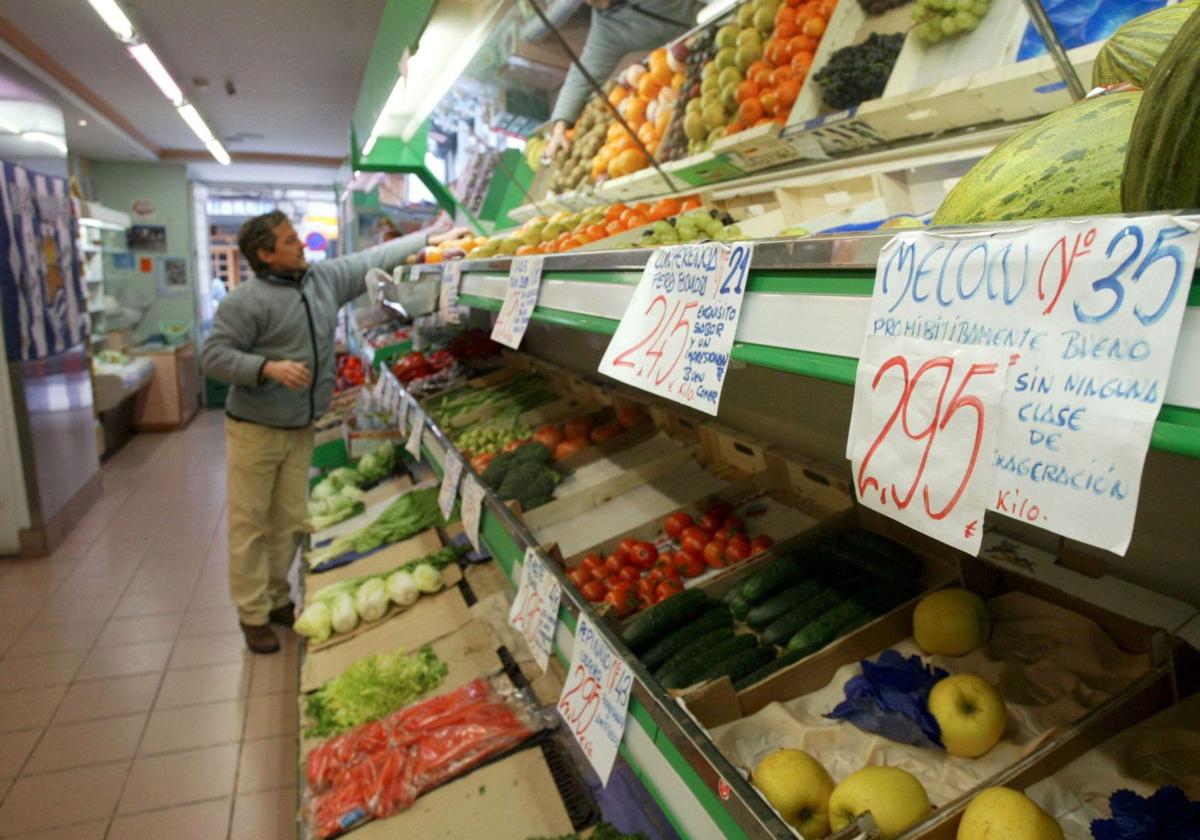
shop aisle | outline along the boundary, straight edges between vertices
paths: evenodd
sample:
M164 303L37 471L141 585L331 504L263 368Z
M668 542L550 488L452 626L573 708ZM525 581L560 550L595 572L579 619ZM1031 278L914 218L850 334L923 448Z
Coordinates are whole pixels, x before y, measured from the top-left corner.
M53 557L36 560L0 559L0 837L114 840L246 838L252 840L295 837L297 649L294 636L280 630L285 649L268 657L247 653L226 590L223 417L208 410L181 433L138 436L104 467L104 496Z

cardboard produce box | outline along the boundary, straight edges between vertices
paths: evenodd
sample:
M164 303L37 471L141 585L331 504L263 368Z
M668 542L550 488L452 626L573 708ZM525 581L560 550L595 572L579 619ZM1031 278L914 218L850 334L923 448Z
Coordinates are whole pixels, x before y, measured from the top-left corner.
M960 555L964 584L987 600L993 617L993 636L985 647L959 658L924 656L911 639L913 601L865 626L817 654L738 694L719 681L689 691L681 700L733 764L747 774L762 757L781 747L805 748L823 763L837 781L866 765L899 766L921 779L935 808L934 815L904 837L954 837L943 829L981 788L1001 784L1017 785L1066 762L1096 742L1097 733L1113 731L1145 716L1170 699L1172 681L1165 634L1148 615L1136 617L1149 594L1109 575L1094 580L1058 565L1051 576L1036 576L1035 550L990 534L983 555L1000 551L1009 559L1001 565ZM891 647L905 656L914 654L953 673L975 673L999 688L1008 706L1008 728L1002 741L979 759L956 758L941 751L899 744L824 717L844 696L844 683L861 672L858 662ZM1109 605L1124 600L1124 614L1071 594L1087 587L1103 591ZM1155 596L1158 615L1184 615L1190 608ZM863 828L852 826L841 837L854 837Z

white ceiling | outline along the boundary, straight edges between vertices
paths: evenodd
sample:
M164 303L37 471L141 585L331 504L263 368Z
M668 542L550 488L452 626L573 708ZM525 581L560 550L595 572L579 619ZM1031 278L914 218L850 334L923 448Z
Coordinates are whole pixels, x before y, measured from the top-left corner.
M384 6L382 0L142 0L121 3L136 27L233 155L248 152L343 158L348 154L351 115ZM0 13L73 74L158 148L203 151L203 146L84 0L4 0ZM136 148L92 121L86 128L78 125L79 114L66 107L68 144L82 156L98 159L128 159ZM208 88L199 88L191 81L198 76L209 79ZM226 80L234 82L236 96L225 93Z

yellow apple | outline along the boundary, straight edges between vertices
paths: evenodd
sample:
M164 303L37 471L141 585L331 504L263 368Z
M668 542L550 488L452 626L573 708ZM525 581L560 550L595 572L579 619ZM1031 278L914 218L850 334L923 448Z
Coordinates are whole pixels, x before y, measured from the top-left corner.
M781 816L807 840L817 840L826 836L830 829L828 805L834 783L825 768L807 752L794 749L780 749L761 760L753 770L752 781Z
M836 832L851 824L861 814L870 811L883 840L895 837L922 821L933 809L921 782L910 773L899 768L885 767L867 767L851 775L837 785L830 797L829 810L831 829Z
M956 835L956 840L987 840L991 838L1003 838L1007 840L1063 840L1064 834L1059 824L1032 800L1022 793L1008 788L994 787L985 790L973 798L963 814Z
M961 656L974 650L986 642L990 632L990 618L984 601L976 594L965 589L953 588L940 590L924 597L918 604L914 612L913 625L914 638L919 647L929 654L952 656Z
M964 674L947 677L935 684L929 695L928 708L940 726L942 742L949 753L956 756L974 758L984 755L1003 737L1007 722L1005 701L998 691L984 679L975 675Z

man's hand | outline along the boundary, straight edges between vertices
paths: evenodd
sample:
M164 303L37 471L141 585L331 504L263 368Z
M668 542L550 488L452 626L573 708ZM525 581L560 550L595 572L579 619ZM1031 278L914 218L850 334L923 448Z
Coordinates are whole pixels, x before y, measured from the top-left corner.
M560 120L554 124L551 135L550 141L542 152L544 162L550 162L560 149L565 151L569 150L571 144L570 140L566 137L567 126L566 122Z
M427 245L436 246L444 242L459 239L471 233L470 229L466 227L456 227L443 233L432 234L427 237Z
M304 363L286 360L279 360L275 361L269 361L264 365L262 374L264 378L273 380L292 390L300 390L308 388L311 384L312 378L308 365Z

